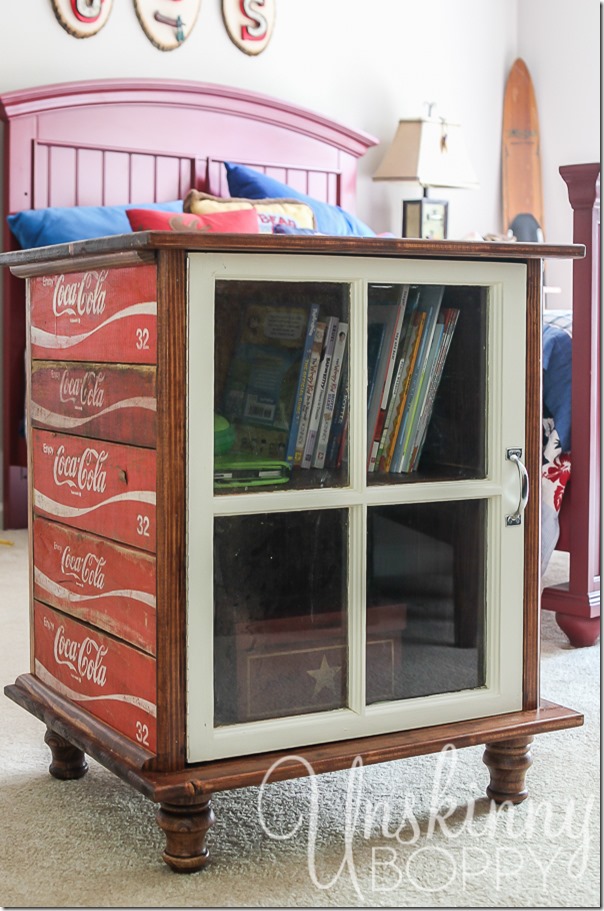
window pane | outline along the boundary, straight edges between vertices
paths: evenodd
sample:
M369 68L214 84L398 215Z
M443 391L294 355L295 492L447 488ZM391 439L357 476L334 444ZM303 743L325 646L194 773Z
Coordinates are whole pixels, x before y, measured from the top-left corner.
M348 678L347 629L347 587L348 510L324 510L216 518L214 529L214 570L215 724L220 725L338 708L347 705Z
M215 462L214 485L216 494L233 494L243 491L344 486L348 483L348 441L347 436L350 285L338 282L222 281L216 283L215 319L220 331L215 334Z
M485 604L485 537L486 501L460 501L375 507L368 509L367 666L367 701L371 703L394 698L400 699L479 687L485 684L484 651ZM390 676L390 693L384 685L386 670Z
M469 286L371 284L368 290L368 318L367 359L368 367L367 412L368 433L367 466L369 483L405 483L417 480L439 480L486 477L486 353L488 288Z

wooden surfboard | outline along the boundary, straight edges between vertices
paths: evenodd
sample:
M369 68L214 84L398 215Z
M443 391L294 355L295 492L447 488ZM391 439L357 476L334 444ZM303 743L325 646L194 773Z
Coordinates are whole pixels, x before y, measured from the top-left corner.
M504 96L502 142L502 194L503 228L505 234L516 215L524 213L533 214L543 231L544 226L538 113L533 85L527 66L519 57L514 63L509 73Z

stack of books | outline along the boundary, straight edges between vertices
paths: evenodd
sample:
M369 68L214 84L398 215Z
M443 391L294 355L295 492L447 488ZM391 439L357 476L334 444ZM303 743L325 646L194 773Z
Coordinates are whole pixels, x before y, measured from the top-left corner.
M310 308L257 305L247 309L239 342L229 368L222 409L223 413L235 428L236 439L234 450L258 458L281 459L293 468L306 469L338 468L342 462L346 439L348 386L347 354L348 324L335 316L321 316L319 305L313 304Z
M445 287L432 285L417 286L401 285L397 302L381 303L370 301L368 311L368 419L367 472L408 473L417 469L432 414L436 394L441 380L446 359L459 315L459 309L441 307Z
M345 459L349 403L348 358L348 323L332 315L322 314L318 305L293 307L250 304L244 316L240 336L229 367L221 411L235 429L234 452L256 459L280 460L293 469L338 469ZM418 467L436 396L460 310L441 307L445 287L433 285L409 285L387 286L386 294L380 295L380 286L372 285L368 307L367 473L410 473Z

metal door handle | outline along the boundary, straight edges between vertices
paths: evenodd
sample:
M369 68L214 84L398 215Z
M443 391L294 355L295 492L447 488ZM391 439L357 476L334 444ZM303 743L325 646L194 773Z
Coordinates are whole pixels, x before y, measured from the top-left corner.
M520 496L518 506L514 514L506 516L505 520L506 526L516 526L521 524L521 518L528 501L529 495L529 478L527 469L521 460L522 453L522 449L508 449L506 452L506 458L511 461L515 462L519 472L520 488Z

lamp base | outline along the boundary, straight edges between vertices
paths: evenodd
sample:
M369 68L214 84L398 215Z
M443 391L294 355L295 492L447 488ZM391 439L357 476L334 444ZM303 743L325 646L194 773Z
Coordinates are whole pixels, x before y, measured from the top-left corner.
M433 239L445 239L447 234L448 202L422 197L420 200L403 200L403 214L402 237Z

